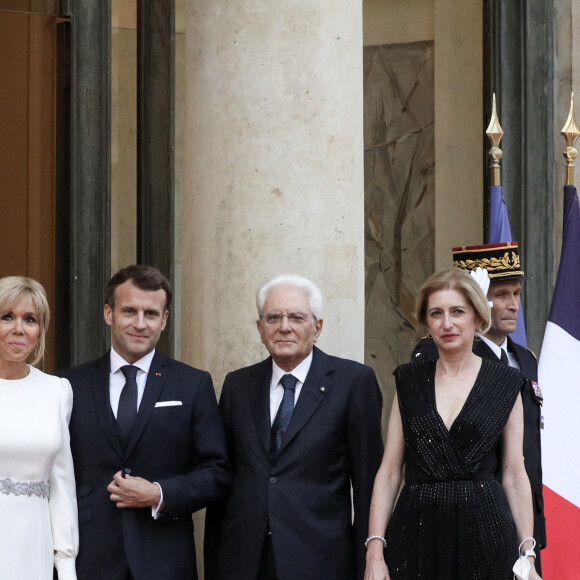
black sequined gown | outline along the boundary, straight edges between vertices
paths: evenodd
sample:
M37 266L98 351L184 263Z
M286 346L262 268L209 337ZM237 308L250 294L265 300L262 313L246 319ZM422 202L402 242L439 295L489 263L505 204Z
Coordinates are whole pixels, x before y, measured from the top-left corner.
M500 472L499 453L500 437L525 378L518 370L499 363L484 359L478 376L462 410L448 431L436 408L434 382L436 361L406 364L394 370L405 442L405 482L387 529L386 561L392 579L483 580L513 580L511 569L518 555L518 543L515 523L501 485L497 480Z

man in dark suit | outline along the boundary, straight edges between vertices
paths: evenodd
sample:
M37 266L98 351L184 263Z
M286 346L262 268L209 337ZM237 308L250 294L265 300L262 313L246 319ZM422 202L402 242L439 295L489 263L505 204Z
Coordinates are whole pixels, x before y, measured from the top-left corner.
M514 342L509 335L516 330L518 313L520 307L521 281L527 278L524 273L518 251L517 242L506 244L490 244L478 246L453 248L454 265L468 271L483 275L482 287L492 305L491 311L492 325L488 332L474 341L473 352L483 358L498 359L521 370L528 379L521 391L524 411L524 444L523 451L526 469L531 484L534 516L534 537L537 541L535 570L541 575L540 551L546 544L546 533L543 506L541 454L542 406L543 400L541 391L538 385L538 367L535 355L528 349ZM412 353L412 361L418 362L439 357L437 347L431 338L422 339Z
M262 286L257 292L258 332L271 357L257 364L232 372L226 377L220 401L220 408L224 421L233 481L231 493L222 506L209 508L206 523L206 580L321 580L363 579L365 563L364 544L368 527L368 515L374 478L382 458L381 416L382 398L374 371L365 365L325 354L314 346L322 330L322 296L316 285L301 276L279 276Z
M225 439L210 375L162 355L154 350L167 321L172 294L170 285L157 269L146 266L130 266L118 272L108 283L104 317L112 332L112 349L101 358L62 373L73 384L74 404L70 425L71 443L77 487L80 531L80 548L76 563L79 580L179 580L197 577L192 513L223 497L229 486Z

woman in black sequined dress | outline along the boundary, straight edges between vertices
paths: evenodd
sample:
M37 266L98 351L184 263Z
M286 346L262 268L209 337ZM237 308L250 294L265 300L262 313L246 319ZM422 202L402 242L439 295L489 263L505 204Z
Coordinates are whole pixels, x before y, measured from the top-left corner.
M397 395L391 411L384 457L376 477L371 506L365 580L403 579L470 580L513 580L512 566L518 557L518 544L533 534L531 492L523 461L523 414L520 390L526 378L516 369L478 357L471 352L475 333L485 333L490 323L489 305L477 283L465 271L450 269L434 275L422 286L417 299L417 319L428 327L439 350L439 360L401 365L395 372ZM405 483L393 510L405 465ZM532 549L532 540L527 540L522 549ZM530 580L539 579L532 565ZM383 535L386 539L386 548L383 552Z

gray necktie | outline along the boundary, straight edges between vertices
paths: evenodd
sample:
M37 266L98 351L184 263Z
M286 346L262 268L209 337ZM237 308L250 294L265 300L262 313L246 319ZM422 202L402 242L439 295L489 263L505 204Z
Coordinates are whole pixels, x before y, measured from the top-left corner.
M272 447L275 454L277 454L281 447L283 438L288 426L294 410L295 388L296 388L297 378L290 374L286 374L281 378L281 382L284 389L284 393L283 398L273 423L271 432L272 442Z

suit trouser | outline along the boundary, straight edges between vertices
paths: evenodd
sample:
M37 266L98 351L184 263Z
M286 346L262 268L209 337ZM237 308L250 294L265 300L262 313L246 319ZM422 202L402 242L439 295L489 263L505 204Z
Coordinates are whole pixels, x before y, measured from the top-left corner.
M272 541L271 533L268 533L265 538L257 576L257 580L277 580L277 576Z

